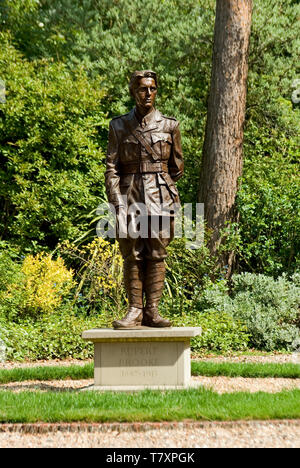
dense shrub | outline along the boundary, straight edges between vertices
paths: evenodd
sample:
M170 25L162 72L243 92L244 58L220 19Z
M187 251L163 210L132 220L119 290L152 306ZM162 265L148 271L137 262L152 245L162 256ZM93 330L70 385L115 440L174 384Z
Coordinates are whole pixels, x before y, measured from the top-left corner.
M9 254L0 251L0 314L5 317L17 321L23 317L38 317L41 315L51 313L60 307L68 298L69 291L76 285L73 279L73 272L67 269L61 257L54 259L48 254L40 253L35 256L29 255L23 259L22 263L17 261L13 260Z
M168 255L166 261L166 284L165 293L172 297L176 298L180 297L183 301L194 296L196 291L197 291L205 286L208 276L212 275L216 272L217 268L214 261L205 245L198 249L193 250L187 248L187 239L181 239L174 239L168 248Z
M67 269L61 257L54 259L49 254L41 253L34 256L29 254L24 260L22 266L22 271L24 278L24 282L20 285L24 288L27 297L26 304L27 313L35 315L45 313L50 313L61 305L63 297L67 297L74 284L72 271ZM13 285L9 293L13 294L15 290L21 286L19 285Z
M271 121L269 125L259 125L253 121L248 123L245 145L245 157L243 182L237 197L237 203L240 215L239 231L240 241L236 248L239 255L240 271L249 270L253 272L277 276L284 272L290 273L299 270L300 262L299 254L300 250L300 190L298 170L300 141L295 136L295 126L300 120L300 111L293 111L291 104L286 101L284 105L278 106L285 108L289 114L287 118L286 131L274 128Z
M158 106L166 115L173 115L181 121L186 174L178 183L182 202L196 202L211 64L215 0L154 0L140 8L140 1L48 0L1 0L0 12L0 80L6 84L6 103L0 102L0 299L0 312L11 347L10 356L66 356L68 352L86 356L79 338L80 330L99 311L99 325L110 323L112 309L121 316L126 308L116 245L107 250L111 255L105 260L105 248L100 256L96 244L79 245L73 241L94 238L95 209L105 196L104 181L104 155L107 139L107 125L109 117L128 111L132 104L126 84L133 69L154 68L160 75ZM250 333L250 345L262 349L294 349L299 345L298 276L279 276L286 272L290 275L299 268L299 181L298 176L300 107L291 103L292 84L299 70L299 3L294 0L256 0L254 4L249 61L249 74L244 147L244 172L237 201L240 217L238 225L228 226L228 246L237 252L239 270L262 274L234 276L232 292L219 275L205 246L197 251L186 251L183 240L174 240L169 249L166 284L162 309L177 324L201 325L205 333L193 343L194 349L244 349ZM21 264L27 254L54 250L63 254L67 267L76 270L77 287L64 296L64 301L53 305L52 316L35 314L35 318L24 320L24 311L29 310L26 288L14 288L7 298L8 288L25 282ZM74 338L63 323L74 332Z
M291 96L293 90L292 85L299 72L299 48L300 44L299 27L300 3L293 0L259 0L254 2L250 48L247 105L244 148L244 170L241 190L238 195L238 206L240 214L240 233L241 243L238 249L240 265L240 271L247 271L277 276L285 272L290 273L299 269L300 223L299 210L300 196L298 171L300 142L299 133L300 107L292 104Z
M235 351L242 351L247 349L249 340L249 333L246 325L240 320L233 318L231 314L222 310L213 309L203 310L197 307L198 303L194 299L190 300L186 300L182 303L181 298L171 299L165 296L161 306L161 310L163 315L169 318L174 326L184 326L202 327L202 332L201 336L193 338L191 344L192 351L196 353L203 353L208 351L221 352L225 353Z
M18 283L20 280L21 273L19 257L17 250L11 248L11 246L6 242L0 240L0 294L7 290L8 286L14 283Z
M87 343L81 339L81 335L84 330L111 326L112 320L116 318L115 311L111 308L105 311L101 310L98 314L86 315L82 310L75 307L66 306L54 313L42 316L35 320L23 319L16 322L4 320L0 315L0 339L5 343L7 360L18 360L63 359L70 358L85 359L93 356L93 347L91 343ZM203 330L202 336L194 338L192 342L192 352L202 353L208 350L227 352L247 349L248 336L245 326L234 320L229 314L218 312L197 313L197 311L191 309L184 317L174 315L174 309L170 312L163 308L164 316L169 316L173 322L174 326L201 326Z
M300 298L300 289L299 274L294 274L290 280L284 275L275 280L262 274L257 275L248 273L233 276L233 284L232 293L228 295L227 287L225 283L216 284L205 290L198 300L197 307L201 310L222 312L228 314L245 324L250 334L250 345L256 348L270 351L282 349L291 350L299 349L300 343L299 314Z
M50 82L56 87L60 103L77 93L81 101L74 115L78 119L83 107L93 123L99 116L95 101L91 104L91 88L78 71L78 66L84 68L90 77L101 76L108 93L101 98L110 116L125 112L132 106L126 85L131 71L138 68L155 68L161 77L158 107L165 113L177 117L181 122L185 160L185 175L179 182L182 202L196 201L210 75L215 1L200 0L155 0L141 9L139 0L128 1L58 0L46 0L39 2L32 0L3 0L0 9L0 19L3 29L11 32L13 42L29 60L44 59L66 63L67 67L45 64L44 73L39 72L39 67L29 73L31 84L28 88L28 62L17 60L17 68L26 71L23 86L29 94L28 102L33 108L32 114L24 122L25 127L32 124L35 130L41 117L36 104L36 93L31 89L37 79L36 89L41 89L40 83L48 70L46 97L49 105L52 94ZM299 4L293 0L257 0L254 4L250 49L247 109L245 131L245 162L242 189L238 197L240 216L239 241L231 243L238 255L240 271L252 271L274 275L297 270L299 246L299 220L296 207L299 199L299 191L295 167L299 157L298 129L300 108L291 104L292 83L297 76L299 51ZM50 142L43 140L55 155L66 162L63 177L47 172L52 184L48 191L39 187L46 180L43 174L34 194L28 191L28 161L21 166L24 174L18 170L18 183L26 197L27 203L17 189L15 196L7 196L3 202L11 220L5 229L30 244L29 225L33 242L53 247L57 239L74 239L83 226L87 229L86 209L93 210L97 204L94 195L101 196L103 164L97 156L92 171L82 171L82 160L75 173L71 169L75 153L83 154L83 147L94 149L95 140L104 151L108 134L102 132L98 141L84 124L81 136L88 140L87 146L75 143L72 161L66 148L70 148L69 124L59 126L61 137L55 132ZM23 155L23 148L6 144L5 150ZM45 119L53 123L51 130L58 126L44 106ZM34 131L29 140L40 141L40 132ZM9 141L16 145L16 137L7 129ZM9 69L13 73L16 57L11 56ZM40 207L41 196L44 196L48 209ZM72 109L64 102L68 119ZM71 78L67 69L76 70L75 76ZM72 178L78 187L79 193L75 191ZM63 111L56 107L58 118ZM65 200L72 200L73 210L69 204ZM68 179L68 191L63 187ZM83 184L87 192L82 196ZM30 218L28 204L33 211ZM60 143L53 148L55 139ZM89 168L91 162L88 150Z
M85 358L92 355L92 347L79 338L84 329L96 327L111 327L113 320L124 315L127 307L124 295L120 265L120 255L117 250L117 244L111 245L102 239L95 239L91 244L78 248L67 243L60 246L60 251L68 263L73 262L77 266L76 285L73 280L71 272L67 270L60 257L56 260L47 255L27 256L20 260L13 252L0 252L0 338L7 346L6 359L16 359ZM179 249L184 257L187 272L190 264L189 276L191 285L184 283L179 267L173 271L168 281L176 281L179 287L165 288L164 295L160 308L164 316L169 317L175 326L202 326L203 334L192 341L192 351L199 353L208 350L227 352L246 349L248 341L248 333L244 324L222 311L201 311L195 307L195 296L204 286L196 285L197 271L197 258L192 262L192 253L181 249L183 245L181 240L174 243L174 250L170 257ZM69 287L74 283L74 288L65 294L56 294L57 289Z
M74 268L76 272L77 285L73 294L72 303L80 306L90 312L97 310L102 310L106 308L108 303L115 309L117 313L124 307L125 299L123 284L123 261L117 241L113 244L102 238L96 236L90 243L80 246L78 246L66 241L58 245L58 250L70 267Z
M2 326L1 336L10 350L8 355L20 358L32 357L66 357L68 353L78 357L87 356L87 349L79 338L82 329L92 326L110 326L113 320L124 315L127 307L122 284L122 276L118 260L111 256L117 246L112 246L105 241L98 239L80 250L70 246L61 249L68 260L79 262L81 267L77 271L77 282L69 293L57 298L55 288L60 282L63 287L66 280L70 286L71 276L65 278L67 271L59 258L55 261L46 256L35 256L35 262L30 254L19 263L7 253L0 253L0 319ZM175 241L174 250L180 249L184 258L180 260L180 264L186 265L186 273L191 280L187 283L181 278L181 269L174 269L168 279L170 284L176 283L178 287L165 288L160 308L163 315L170 318L174 326L200 326L203 331L201 336L193 339L192 350L198 353L208 350L222 352L244 350L249 346L263 350L272 351L277 349L294 350L300 346L300 324L299 307L300 275L294 274L291 279L284 275L275 280L264 275L256 275L248 273L234 276L230 295L227 281L221 278L214 283L205 275L202 284L197 284L197 256L192 262L191 251L185 256L185 249L181 250L182 241ZM43 287L38 296L36 287L28 287L28 283ZM49 300L52 305L49 312ZM29 263L30 268L23 268ZM56 271L57 275L51 275Z
M54 248L59 240L75 239L91 229L90 223L94 216L93 212L105 197L103 153L100 147L101 131L107 121L100 105L104 95L100 78L91 81L80 68L70 73L64 64L57 64L44 60L33 63L24 60L10 44L9 37L0 33L0 76L6 86L6 103L0 104L0 209L2 214L0 218L0 229L3 239L24 248L31 250Z
M97 327L105 326L106 324L101 316L88 317L81 313L76 315L73 308L62 309L57 313L43 316L35 321L29 320L21 320L17 323L0 319L0 338L5 343L7 360L22 360L61 359L73 358L84 359L93 356L93 348L92 343L87 343L81 339L81 335L84 330Z
M12 287L12 285L18 285L22 283L24 277L21 271L21 263L16 253L12 253L4 242L1 242L0 246L3 248L0 251L0 317L3 317L13 319L19 315L24 303L24 290L21 291L14 287L13 294L9 294L9 291Z

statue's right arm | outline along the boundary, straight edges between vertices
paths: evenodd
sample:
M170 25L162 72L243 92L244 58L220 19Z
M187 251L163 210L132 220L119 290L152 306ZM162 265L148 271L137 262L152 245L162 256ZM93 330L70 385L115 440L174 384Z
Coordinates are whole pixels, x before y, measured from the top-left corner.
M109 203L113 204L117 209L124 206L124 202L121 195L119 184L120 178L119 171L119 167L118 140L115 128L114 129L113 121L111 121L109 127L109 135L106 162L105 182L107 195Z

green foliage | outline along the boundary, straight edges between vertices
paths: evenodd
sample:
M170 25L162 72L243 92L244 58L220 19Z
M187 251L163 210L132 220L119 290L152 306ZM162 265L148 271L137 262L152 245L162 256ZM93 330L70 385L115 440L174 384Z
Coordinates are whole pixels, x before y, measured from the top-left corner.
M299 214L299 184L296 179L295 173L290 173L285 180L283 172L278 178L278 169L275 169L278 180L277 184L270 180L272 168L268 170L269 182L265 177L263 169L258 176L259 167L257 163L254 171L244 185L238 196L238 202L241 216L240 237L244 240L240 246L240 268L276 276L285 271L291 273L298 270L300 265L299 249L300 245L299 238L300 219ZM285 181L285 191L281 190ZM260 185L260 179L264 179Z
M252 24L249 65L248 108L247 115L264 124L283 130L286 135L292 136L297 128L297 121L299 117L299 108L297 113L293 114L290 109L291 103L292 83L299 73L299 50L300 44L299 29L299 20L300 4L294 0L283 0L275 1L257 0L254 5Z
M71 303L83 307L91 313L100 310L105 310L109 304L118 313L124 307L125 299L125 294L123 286L123 260L119 248L118 241L113 244L102 238L96 236L93 241L83 246L77 246L67 241L57 246L60 253L66 260L70 266L76 270L77 285Z
M24 290L20 291L17 287L13 288L13 293L8 296L8 292L12 286L20 284L24 279L21 269L21 265L18 257L14 251L13 255L9 249L6 250L7 243L1 242L0 259L0 318L3 317L13 319L19 316L24 304ZM1 331L0 333L0 340L1 338Z
M284 275L275 280L264 275L256 275L248 273L234 275L231 296L228 295L224 286L213 285L210 289L205 290L198 300L198 306L199 310L217 311L228 314L245 324L250 334L250 345L258 349L263 349L269 351L282 349L291 350L299 349L300 343L299 317L300 293L299 274L294 274L290 280Z
M65 306L50 315L41 316L35 320L20 319L16 322L4 320L0 315L0 337L6 345L6 359L13 360L63 359L70 358L84 359L93 357L93 345L85 342L81 338L82 331L87 329L111 326L112 320L116 318L113 309L109 312L101 311L97 314L88 316L81 310L76 307ZM201 326L203 330L203 336L192 339L191 352L203 352L209 350L224 352L246 350L248 341L248 334L245 326L234 320L229 314L218 312L201 313L191 309L184 317L175 315L173 311L162 309L164 316L168 316L172 321L174 326Z
M103 327L107 326L106 317L100 316L87 317L84 313L76 314L76 308L66 307L50 315L41 316L35 321L22 319L18 323L4 320L0 318L0 336L6 346L6 359L11 360L21 360L62 359L72 358L85 359L93 356L93 345L85 342L81 339L82 330L98 327Z
M300 233L300 219L299 212L300 192L299 177L297 169L299 157L299 149L295 137L289 137L276 129L268 127L260 127L252 122L248 127L248 139L245 144L246 157L243 184L238 194L237 201L241 218L240 227L240 237L242 241L239 250L241 268L272 275L277 275L283 272L293 272L299 268Z
M2 241L0 243L0 293L6 291L8 286L11 284L19 281L21 275L20 266L17 261L19 260L17 251L13 249L6 242Z
M14 20L15 8L6 0L9 18L7 28L13 31L13 35L19 46L28 58L45 57L59 58L61 51L60 44L55 48L52 36L59 31L65 37L64 56L71 66L81 63L93 74L99 74L105 78L105 84L110 90L110 99L113 106L112 112L126 112L129 101L128 90L124 83L128 82L130 74L134 69L155 68L162 77L162 103L171 97L174 102L166 104L181 113L181 109L189 110L190 105L195 105L195 90L203 97L203 84L207 84L209 73L209 57L213 32L214 14L214 1L176 0L155 0L151 3L145 3L142 9L138 0L134 0L129 3L124 0L113 1L105 0L44 0L37 10L33 5L29 14L28 9L18 16L20 23L16 25ZM35 33L37 40L30 43L24 39L25 33ZM13 2L20 5L20 0ZM199 73L194 73L195 67Z
M240 269L277 276L282 273L296 271L299 267L300 224L299 211L299 169L300 143L299 134L300 108L291 104L292 82L299 76L300 27L299 22L300 4L293 0L277 1L257 0L254 4L249 65L247 108L244 149L245 159L243 181L237 200L240 215L240 243L237 249L240 261Z
M133 104L128 95L127 81L133 69L154 68L160 76L158 106L166 115L173 115L181 121L186 175L178 182L182 202L196 202L211 64L215 0L154 0L143 5L137 0L3 0L0 6L0 78L6 84L6 103L0 103L0 293L2 299L9 286L23 281L20 255L58 249L57 243L68 239L73 245L64 256L76 270L78 286L60 307L54 307L52 317L42 315L36 322L20 318L25 307L24 291L16 288L10 298L0 302L0 315L9 345L9 356L21 359L41 357L88 356L90 351L79 339L82 329L97 321L98 326L111 323L112 303L117 304L120 315L125 307L119 273L115 297L107 288L95 288L98 272L89 253L76 250L73 240L93 237L95 208L105 198L104 179L104 152L106 147L108 118L129 110ZM299 346L298 277L279 276L285 271L290 275L299 268L299 133L300 107L291 103L292 81L299 76L299 3L292 0L255 0L254 5L249 62L248 94L244 145L245 161L241 188L236 199L240 215L239 224L226 227L229 247L236 251L240 270L262 274L236 276L229 296L227 283L220 279L206 248L191 252L184 248L184 241L176 240L170 245L167 263L167 282L162 309L176 324L202 326L204 334L193 342L193 350L207 349L223 351L245 349L250 333L250 345L262 349L294 349ZM93 310L99 310L98 318L85 316ZM210 284L209 277L217 278L215 285ZM70 312L72 303L77 313Z
M168 256L166 260L166 293L171 297L178 298L182 298L183 301L194 296L196 290L201 289L206 283L208 275L213 275L216 269L214 261L205 245L198 249L193 250L187 248L187 239L182 238L174 239L168 248Z
M44 57L66 62L71 69L83 66L91 76L101 76L107 90L106 105L111 117L128 111L133 104L129 95L127 86L131 72L137 69L155 69L159 75L159 89L158 106L162 112L180 119L183 138L186 177L180 181L184 201L194 201L197 188L197 179L195 168L199 168L206 110L206 102L209 82L214 18L214 0L157 0L141 5L139 0L128 1L124 0L113 1L109 0L44 0L38 9L32 9L30 14L25 12L18 25L14 23L13 8L9 16L7 26L13 33L14 40L25 55L30 59ZM33 41L26 40L27 37L35 37Z
M207 310L199 308L196 298L190 300L186 299L183 302L179 296L177 299L165 297L161 306L162 315L168 317L174 326L183 326L202 327L202 335L191 339L191 348L193 352L200 353L211 351L220 352L241 351L247 349L249 338L248 329L242 321L234 319L231 314L220 310Z
M92 77L101 76L108 93L102 97L110 116L125 112L132 106L126 84L133 69L153 68L160 74L160 85L158 106L164 113L177 117L181 123L185 161L185 175L179 182L182 202L196 201L210 75L215 1L193 0L155 0L141 7L139 0L128 1L96 0L13 0L3 0L0 12L3 28L11 32L12 40L28 59L44 58L66 63L68 69L77 70L79 65ZM299 154L298 130L300 113L299 107L291 105L292 81L299 76L299 4L293 0L256 0L254 4L249 63L248 96L245 132L245 162L243 184L237 200L240 212L239 239L234 245L239 258L240 269L275 275L296 270L298 265L297 252L299 248L299 220L296 207L299 199L299 182L296 177ZM70 226L70 220L63 223L52 215L50 229L68 231L64 238L76 238L74 225ZM55 245L50 236L43 240L37 239L38 243ZM34 215L29 221L36 240L38 236L33 227L36 221ZM73 204L72 219L78 215L78 205ZM24 208L21 204L16 206L17 216L23 216L19 210ZM57 151L64 153L63 141ZM102 139L99 145L103 150L106 145ZM60 231L54 238L61 237Z
M6 84L6 104L0 104L0 204L1 209L0 228L3 238L21 246L33 250L40 246L54 248L58 240L77 238L88 230L93 211L105 196L104 179L103 153L99 146L101 131L106 125L105 115L101 108L101 102L104 95L100 79L89 80L84 72L79 69L70 74L65 65L43 61L31 63L23 59L9 43L9 38L1 33L0 66L0 76Z
M71 293L57 296L56 287L65 287L65 281L69 284L72 278L72 273L68 271L60 258L56 260L40 255L33 257L29 255L21 259L14 252L0 250L0 342L3 341L6 347L6 359L17 360L62 359L70 357L84 359L93 355L93 347L80 339L83 329L112 326L114 308L107 304L105 309L102 301L102 309L97 310L94 314L89 314L88 300L83 305L80 297L74 304L73 298L76 290L75 285Z
M225 353L231 351L240 351L248 348L250 334L247 326L245 326L241 320L235 319L229 314L221 311L216 311L210 310L202 313L198 313L195 317L202 329L202 336L192 340L192 349L197 352L203 352L203 350L211 350Z
M202 336L192 339L192 351L200 354L205 351L226 352L245 350L249 345L256 348L271 351L277 349L294 350L300 346L299 290L300 286L299 275L294 274L290 280L285 276L274 279L263 275L245 274L234 276L232 290L230 296L227 283L223 278L212 284L207 275L202 285L197 284L197 257L192 261L191 252L181 249L182 257L179 264L186 265L186 275L190 264L189 276L191 285L183 281L180 268L174 270L168 280L170 284L177 280L178 288L166 288L160 308L163 316L170 318L174 326L198 326L202 328ZM64 358L70 356L81 358L89 356L92 350L79 338L83 329L104 326L111 326L113 319L124 314L126 305L122 297L118 310L115 305L113 289L120 288L119 295L123 293L122 285L118 282L119 275L112 271L110 251L103 243L93 243L84 251L68 249L68 254L80 258L83 270L79 273L77 284L69 295L65 295L62 302L54 303L50 314L43 311L44 293L39 294L41 301L40 313L29 318L28 294L31 290L22 287L26 282L25 272L21 262L14 261L7 253L0 253L0 306L1 338L8 346L8 356L12 359L37 359ZM174 242L174 250L179 249L182 241ZM28 255L22 263L27 265L32 256ZM98 297L92 298L93 288L98 291ZM94 256L96 246L100 251L99 258ZM100 279L101 285L95 289L95 283ZM65 271L61 268L61 276L65 277ZM49 281L45 286L45 292L49 289ZM51 274L54 263L49 266Z

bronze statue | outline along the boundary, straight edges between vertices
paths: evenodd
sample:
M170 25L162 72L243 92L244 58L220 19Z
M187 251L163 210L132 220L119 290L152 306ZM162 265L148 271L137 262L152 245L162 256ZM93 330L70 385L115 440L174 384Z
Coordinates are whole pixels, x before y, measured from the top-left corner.
M105 175L108 200L114 205L119 223L119 230L117 236L124 261L124 282L129 303L128 312L124 318L113 322L114 328L132 328L141 326L158 327L169 327L172 323L159 315L158 306L164 288L166 248L174 236L174 206L179 205L179 198L175 183L183 174L183 163L179 125L177 119L164 117L154 106L157 92L157 74L152 71L135 71L131 77L129 89L137 105L127 114L115 118L110 121L106 171ZM148 236L137 236L131 234L120 236L121 219L125 220L125 226L130 222L129 207L139 203L146 207L146 215L149 219ZM168 217L169 229L166 236L162 221Z

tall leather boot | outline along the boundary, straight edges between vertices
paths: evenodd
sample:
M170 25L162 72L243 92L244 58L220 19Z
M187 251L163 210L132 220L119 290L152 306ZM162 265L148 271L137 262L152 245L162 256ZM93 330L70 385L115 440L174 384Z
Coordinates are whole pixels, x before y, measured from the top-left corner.
M124 263L123 273L124 277L124 283L129 303L128 311L125 317L120 320L113 321L113 327L117 329L124 328L133 328L141 326L142 322L143 312L143 275L142 262L138 261L131 261L125 260Z
M161 298L164 286L165 272L165 266L164 261L151 261L147 260L146 265L145 273L144 288L146 296L146 305L144 309L142 325L150 327L157 327L161 328L166 327L170 327L172 323L168 320L163 318L159 315L158 308L159 302Z

